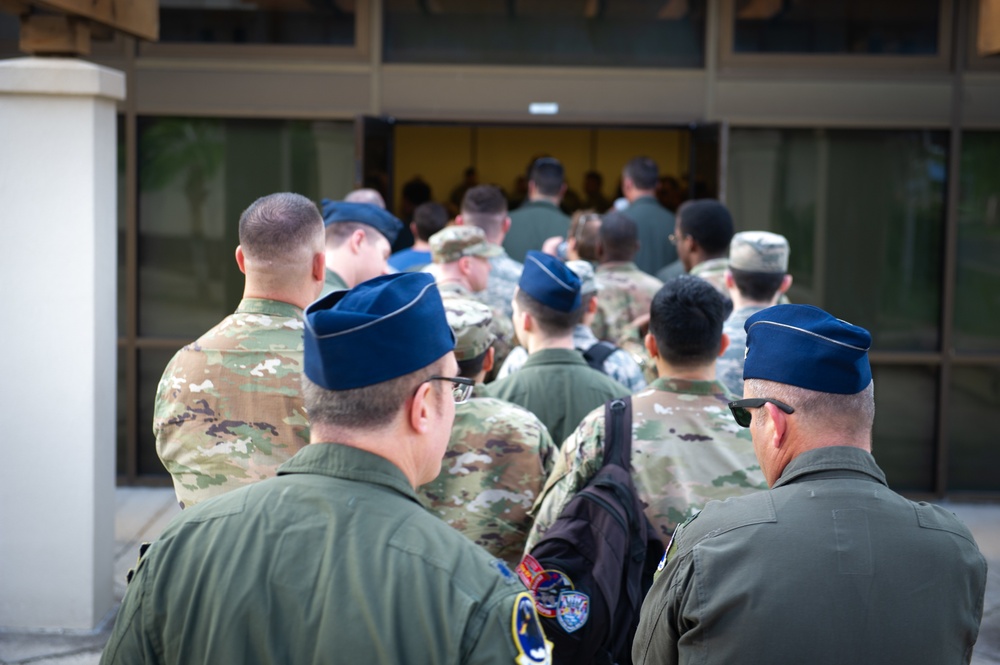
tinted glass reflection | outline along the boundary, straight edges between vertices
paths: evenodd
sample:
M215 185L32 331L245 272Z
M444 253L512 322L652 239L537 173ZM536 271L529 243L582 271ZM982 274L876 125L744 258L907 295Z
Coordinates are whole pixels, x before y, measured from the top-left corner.
M996 261L1000 254L1000 132L971 132L963 134L958 235L958 246L954 320L955 345L958 350L971 352L1000 351L1000 264Z
M735 0L734 52L743 53L856 54L879 55L933 55L937 53L940 15L940 0L807 0Z
M791 130L735 129L731 133L728 200L739 230L763 229L785 234L791 244L790 269L795 281L789 296L792 301L817 305L872 332L875 350L938 350L940 342L940 325L946 150L945 132L909 131Z
M934 490L934 445L937 399L938 370L934 367L874 366L873 371L876 411L873 439L873 454L886 475L890 487L898 491L915 491L928 492Z
M432 3L415 0L386 0L384 20L384 61L401 62L607 66L633 66L702 67L705 24L705 1L667 2L660 0L620 0L601 2L585 0L564 0L514 3L503 0L438 0Z
M141 119L139 127L139 335L194 339L235 309L243 292L243 277L235 263L234 252L238 242L238 220L243 210L258 197L277 191L295 191L312 199L341 197L351 188L353 152L351 124L182 118Z
M982 366L978 367L957 367L953 369L949 402L949 489L977 491L1000 491L1000 447L996 446L995 425L996 414L1000 413L1000 366Z

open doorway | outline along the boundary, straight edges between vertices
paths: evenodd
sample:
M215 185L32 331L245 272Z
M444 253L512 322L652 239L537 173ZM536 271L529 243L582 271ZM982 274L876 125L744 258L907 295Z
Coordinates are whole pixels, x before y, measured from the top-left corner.
M366 117L358 119L356 181L381 190L390 208L405 219L402 188L416 177L429 185L432 200L457 206L468 184L495 184L505 192L514 210L526 193L525 175L533 159L545 155L559 159L565 167L568 190L563 206L567 213L587 205L593 194L588 195L584 181L589 172L601 175L600 195L610 204L619 194L621 169L631 157L647 155L658 163L664 188L662 203L671 209L687 198L718 197L721 183L720 162L721 127L716 125L646 127L522 125L435 123Z

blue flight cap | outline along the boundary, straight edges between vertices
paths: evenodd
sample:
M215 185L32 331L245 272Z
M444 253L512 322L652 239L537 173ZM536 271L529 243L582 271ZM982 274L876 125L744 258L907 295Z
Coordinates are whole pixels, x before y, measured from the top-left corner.
M373 227L383 234L389 242L390 246L394 244L403 227L403 223L389 212L373 204L338 201L333 201L324 198L321 202L321 208L325 228L335 223L346 222L352 222L361 223Z
M855 394L865 389L872 380L868 351L871 345L871 336L867 330L843 321L816 307L808 305L789 304L770 307L749 317L744 326L747 333L747 347L743 378L768 380L820 392L838 394Z
M439 291L432 276L427 273L406 272L380 276L362 283L349 290L336 291L312 303L305 311L304 344L304 372L311 381L328 390L347 390L381 383L410 373L427 366L454 349L455 339L447 320Z
M518 286L530 296L550 308L564 312L571 312L581 305L581 279L559 259L535 250L529 250L527 254Z

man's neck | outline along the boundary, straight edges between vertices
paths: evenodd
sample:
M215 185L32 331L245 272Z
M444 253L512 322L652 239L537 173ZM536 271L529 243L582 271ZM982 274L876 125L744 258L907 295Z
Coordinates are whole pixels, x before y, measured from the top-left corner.
M560 197L556 196L548 196L540 194L535 194L530 197L530 202L545 202L549 203L558 207L560 199Z
M697 381L716 381L716 364L714 361L706 365L686 366L676 366L664 360L662 356L655 359L659 377L669 380L674 379Z
M733 310L737 311L741 309L750 307L765 308L775 305L781 294L777 293L768 301L762 301L752 300L741 295L738 289L734 288L728 290L733 304Z
M311 295L311 290L308 294L304 289L294 290L287 289L279 290L261 288L252 284L248 281L245 287L243 295L244 299L250 298L271 300L290 304L304 310L314 299Z
M411 248L413 251L430 252L431 250L429 242L423 240L419 239L415 239L414 243Z
M655 197L655 190L641 190L635 189L631 191L629 196L627 197L630 203L632 203L641 198L646 197Z
M544 337L537 335L531 335L525 342L525 346L529 353L529 355L547 349L567 349L572 350L575 348L573 343L572 330L567 335L554 337Z

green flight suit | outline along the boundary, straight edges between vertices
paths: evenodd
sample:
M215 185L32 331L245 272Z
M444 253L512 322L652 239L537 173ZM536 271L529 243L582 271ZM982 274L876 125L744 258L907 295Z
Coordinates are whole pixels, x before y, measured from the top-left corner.
M519 371L488 385L488 395L514 403L532 412L544 423L556 445L560 446L589 412L609 400L629 394L629 390L601 372L590 367L576 349L553 348L540 350L530 355Z
M638 230L640 246L633 260L638 265L639 269L651 275L655 274L657 270L677 259L676 249L669 239L675 228L675 219L673 214L665 208L652 196L643 196L634 201L624 210L624 214L635 222Z
M820 448L804 452L790 462L771 490L707 504L702 512L679 528L643 606L631 656L634 663L764 664L773 665L842 665L850 663L937 665L969 662L982 618L987 566L969 530L951 513L931 504L911 502L890 490L871 453L847 446Z
M279 476L206 501L178 515L141 559L129 587L101 664L168 663L172 664L345 663L548 663L550 655L529 595L508 568L422 507L403 473L386 459L350 446L312 443L279 468Z
M569 228L570 218L555 205L547 201L538 200L526 202L510 213L511 225L503 241L503 247L512 259L523 263L528 250L541 250L545 240L554 236L566 236Z
M326 268L325 275L325 282L320 297L323 297L335 291L345 290L350 288L340 275L328 268Z

